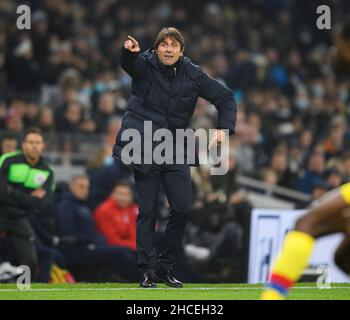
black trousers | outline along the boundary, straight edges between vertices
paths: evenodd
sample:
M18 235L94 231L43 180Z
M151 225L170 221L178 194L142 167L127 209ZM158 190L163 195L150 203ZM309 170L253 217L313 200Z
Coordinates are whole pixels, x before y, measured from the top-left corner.
M135 169L134 174L139 205L139 214L137 220L137 268L139 273L146 272L154 272L157 266L165 269L172 268L175 256L181 248L188 217L192 204L192 195L190 171L190 167L186 164L165 164L161 165L154 165L149 172L145 174ZM170 206L170 215L167 222L161 247L158 257L156 256L155 239L155 233L156 215L159 203L160 184L162 184Z
M31 280L36 282L37 278L37 273L38 259L34 241L34 234L29 222L28 219L7 219L2 217L0 212L0 231L6 232L5 242L9 247L6 246L5 251L10 254L11 258L14 258L14 263L17 265L24 265L28 266L31 270Z

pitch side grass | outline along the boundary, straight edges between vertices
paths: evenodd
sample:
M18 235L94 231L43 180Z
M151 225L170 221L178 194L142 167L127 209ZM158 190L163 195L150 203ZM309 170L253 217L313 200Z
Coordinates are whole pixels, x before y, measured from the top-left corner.
M60 285L46 284L32 284L31 289L21 290L17 289L16 284L0 284L0 300L15 300L19 299L32 300L108 300L112 299L115 300L253 300L258 299L263 287L262 285L237 284L228 283L224 284L185 284L184 288L178 289L170 288L162 284L158 284L158 288L148 289L139 288L138 284L134 283L80 283L78 284L64 284ZM320 289L316 287L315 283L302 283L293 288L290 295L290 299L295 300L350 300L350 284L332 284L330 289Z

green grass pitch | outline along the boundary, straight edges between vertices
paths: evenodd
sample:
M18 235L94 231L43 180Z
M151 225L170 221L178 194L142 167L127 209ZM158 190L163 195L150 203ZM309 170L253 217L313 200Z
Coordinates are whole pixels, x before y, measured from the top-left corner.
M9 299L14 300L20 299L37 300L101 300L113 299L114 300L215 300L252 300L259 299L263 285L234 284L185 284L184 288L179 289L169 288L162 284L158 284L156 289L147 289L139 288L137 283L128 284L124 283L81 283L77 284L64 284L60 285L46 284L32 284L31 289L21 290L17 289L16 284L0 284L0 300L5 300ZM290 295L290 299L303 300L350 300L350 284L332 284L330 289L318 289L314 283L302 283L293 288Z

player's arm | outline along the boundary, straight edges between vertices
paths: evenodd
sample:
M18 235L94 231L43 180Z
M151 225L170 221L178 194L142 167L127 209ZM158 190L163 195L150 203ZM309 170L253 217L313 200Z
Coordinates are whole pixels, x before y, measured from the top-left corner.
M137 40L130 36L128 36L128 38L124 43L121 50L121 66L131 77L135 79L140 77L142 73L142 70L145 64L140 54L140 47L137 41Z
M347 207L348 206L350 205L350 183L345 183L339 187L339 191Z

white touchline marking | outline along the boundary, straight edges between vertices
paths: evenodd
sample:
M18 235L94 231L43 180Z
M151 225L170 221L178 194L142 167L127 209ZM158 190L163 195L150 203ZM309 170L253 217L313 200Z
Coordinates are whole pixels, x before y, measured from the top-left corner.
M151 290L142 288L54 288L20 289L1 289L0 287L0 292L39 292L62 291L138 291L151 292L157 290L162 291L172 291L176 290L178 292L184 291L219 290L230 290L234 291L247 290L263 290L264 287L230 287L224 288L216 287L204 288L183 288L179 289L175 288L152 288ZM334 287L334 286L329 289L320 289L316 287L312 287L293 287L292 290L303 290L308 289L323 290L328 291L334 289L345 289L350 290L350 286L348 287Z

